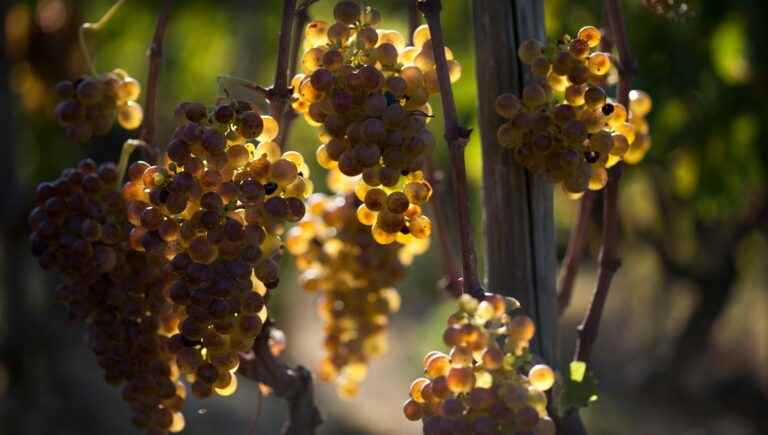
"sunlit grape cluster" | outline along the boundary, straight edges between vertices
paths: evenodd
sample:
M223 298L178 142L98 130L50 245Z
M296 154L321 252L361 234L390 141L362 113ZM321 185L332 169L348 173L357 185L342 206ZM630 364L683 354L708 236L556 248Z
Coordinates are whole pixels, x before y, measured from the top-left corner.
M267 290L277 287L279 280L280 235L286 222L298 222L305 214L304 200L311 188L303 176L309 174L301 155L295 152L280 153L279 147L272 141L277 134L277 127L271 117L261 116L250 103L239 101L222 103L211 109L196 103L183 103L177 110L179 124L169 143L166 165L151 166L143 162L134 163L128 170L128 181L123 188L128 220L133 226L129 239L133 249L169 260L168 273L173 277L169 296L182 316L177 333L171 339L176 351L179 370L191 384L192 393L202 398L212 394L229 395L235 391L237 384L234 373L239 364L238 352L248 352L267 318L266 304ZM246 140L263 140L256 146Z
M56 118L66 130L67 135L73 140L79 142L87 142L92 136L107 134L111 129L116 119L123 128L130 130L138 128L141 124L143 119L143 109L136 101L140 94L141 88L139 82L120 69L116 70L96 76L84 76L74 81L65 80L57 84L55 89L60 101L55 109Z
M405 416L412 421L422 420L424 435L477 434L555 435L555 426L547 411L547 397L545 393L555 383L555 373L546 364L533 364L529 344L535 333L534 321L523 314L516 314L512 311L520 307L515 299L487 293L483 301L479 301L468 295L462 295L458 302L459 310L448 318L443 340L451 349L448 354L437 351L428 352L423 361L425 376L417 379L410 385L410 396L403 408Z
M293 108L303 115L309 124L318 128L321 144L316 153L319 164L326 169L337 169L346 176L359 176L359 184L375 189L376 205L365 213L363 223L372 226L375 240L381 244L392 243L399 232L411 233L420 238L429 237L432 225L424 215L414 219L404 214L410 204L420 205L429 200L432 189L421 173L426 157L435 145L435 139L425 127L432 113L427 99L439 90L428 26L421 26L414 33L414 46L406 46L404 37L397 31L376 28L381 19L379 11L369 7L363 9L354 1L341 1L334 6L335 22L313 21L305 29L305 50L301 63L303 71L291 80L294 91ZM450 50L446 49L452 81L459 80L461 69Z
M357 209L363 205L353 194L331 196L316 194L309 198L307 216L287 234L286 247L295 257L297 266L301 273L299 280L304 289L322 294L317 310L324 323L324 347L326 355L319 365L318 372L321 379L335 382L339 396L348 397L358 394L360 384L366 376L370 359L384 354L388 348L386 332L389 316L400 309L400 296L393 286L404 277L406 267L416 255L423 253L429 245L427 240L408 240L409 235L401 235L398 242L380 247L373 238L369 229L357 220Z
M546 47L536 40L528 40L522 43L518 51L519 59L530 67L532 81L523 88L522 97L509 93L500 95L495 102L496 112L507 120L498 128L497 137L500 144L513 149L516 160L532 172L542 174L554 182L562 182L563 187L569 194L580 194L585 191L602 189L607 182L607 169L623 160L634 164L643 157L650 146L649 126L645 118L651 107L650 97L642 91L632 91L632 103L629 109L607 97L605 89L614 70L611 54L597 50L602 38L601 32L593 26L585 26L574 39L567 35L555 44Z
M127 167L127 182L119 187L122 175L114 165L83 160L76 169L67 169L57 181L38 186L36 207L29 216L33 251L44 269L59 272L66 280L57 293L74 317L88 324L89 341L108 382L122 386L122 396L132 407L135 425L154 435L180 431L185 424L181 412L188 383L195 396L228 395L236 391L239 352L249 352L267 319L268 290L278 286L283 225L303 219L305 212L304 199L312 193L309 170L298 152L282 152L274 141L279 125L248 102L224 100L211 109L196 103L182 103L176 110L178 123L161 164L152 166L140 160ZM269 342L276 351L277 338Z
M135 424L154 433L179 432L184 425L182 409L186 395L185 387L178 381L179 376L169 338L178 320L167 294L168 279L163 269L163 264L131 250L128 246L129 225L117 184L119 176L115 166L109 163L99 165L88 159L80 162L77 168L65 170L57 181L39 184L36 195L37 206L29 216L32 250L44 269L58 271L66 280L57 289L56 298L67 306L72 317L87 324L89 344L103 370L106 381L113 385L122 385L122 394L133 410Z

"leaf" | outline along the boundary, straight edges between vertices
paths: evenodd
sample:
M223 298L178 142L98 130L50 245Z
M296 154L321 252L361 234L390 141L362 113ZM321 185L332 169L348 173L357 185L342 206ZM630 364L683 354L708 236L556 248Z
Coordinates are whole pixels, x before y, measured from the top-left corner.
M582 382L584 378L586 371L586 363L579 361L572 361L569 368L570 370L570 379L575 382Z
M564 407L578 407L583 408L587 406L598 398L597 390L598 382L592 373L587 370L587 364L581 361L573 361L569 366L569 371L564 384L564 390L562 398Z

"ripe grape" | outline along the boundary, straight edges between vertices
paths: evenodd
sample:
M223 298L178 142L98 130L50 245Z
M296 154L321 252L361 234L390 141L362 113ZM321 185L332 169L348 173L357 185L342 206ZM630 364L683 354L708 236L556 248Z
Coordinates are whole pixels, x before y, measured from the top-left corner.
M495 107L497 114L507 120L498 127L497 140L499 144L510 149L517 161L531 171L543 175L552 182L560 183L569 195L579 195L586 190L601 190L607 183L607 169L621 161L632 164L642 159L650 147L650 139L646 117L653 105L647 93L635 90L630 92L630 110L607 97L605 89L608 75L613 68L609 53L598 51L602 34L595 26L587 26L580 29L575 39L567 35L558 43L546 47L534 40L525 41L519 46L518 55L522 63L530 65L533 80L523 88L521 97L511 93L502 94L497 97Z
M400 233L383 246L377 245L376 235L366 225L372 224L377 214L389 213L388 206L399 212L408 200L402 192L387 193L379 188L372 188L364 196L365 203L349 190L345 195L328 196L320 194L312 195L308 201L308 214L297 226L288 231L286 241L287 250L295 256L297 268L301 271L299 281L306 290L321 293L317 311L324 322L326 355L317 370L322 380L334 382L340 396L345 397L357 394L360 384L365 377L370 360L385 353L388 347L386 332L389 316L400 309L400 295L392 286L404 277L405 269L414 256L424 252L429 242Z
M56 290L56 298L68 307L71 317L86 324L89 345L104 373L107 383L122 387L122 396L133 407L135 424L152 431L179 431L183 426L183 418L178 414L184 402L186 388L176 379L178 371L172 343L169 339L181 317L165 294L171 283L164 271L165 258L136 252L127 247L131 229L125 204L117 188L119 175L114 164L108 163L98 165L86 158L77 167L65 170L55 182L39 184L36 194L37 207L29 215L32 250L43 268L58 272L64 281ZM141 215L148 222L153 222L155 215L150 212ZM137 170L128 175L135 178Z
M425 127L432 113L428 97L438 91L433 52L428 26L420 26L414 32L414 46L404 46L405 38L396 31L374 29L382 17L374 8L361 9L356 2L341 1L334 8L335 24L312 22L306 27L307 43L303 59L304 73L293 78L295 100L293 106L312 125L318 127L322 143L315 154L321 166L349 177L355 177L361 202L369 188L382 189L387 195L398 194L400 202L393 214L382 213L382 209L367 207L357 214L362 222L369 226L374 240L381 244L390 244L405 235L416 234L420 238L428 238L432 229L429 220L418 213L400 217L412 204L421 205L431 197L431 188L423 173L423 165L436 140ZM451 81L459 80L461 67L446 47Z
M511 428L520 433L552 434L555 428L546 408L547 399L544 392L552 387L555 377L554 372L545 364L530 365L532 354L528 348L535 329L531 319L523 315L510 316L508 312L519 308L517 301L488 293L481 302L466 294L458 299L458 310L449 317L444 335L446 343L452 347L449 355L436 351L428 352L423 361L425 377L418 378L411 385L409 391L410 398L403 406L404 415L411 421L422 421L425 434L442 433L440 427L444 422L451 429L444 433L504 433Z
M297 152L282 153L272 141L279 130L273 118L260 115L249 102L224 99L211 109L199 103L181 103L176 110L177 125L160 165L136 162L126 169L127 182L118 190L119 175L114 165L83 160L76 168L64 171L58 181L41 184L37 192L38 207L30 214L33 252L44 269L53 269L66 279L56 294L67 305L73 317L88 323L89 341L109 383L123 386L123 398L133 406L135 424L155 434L182 430L185 421L180 413L186 393L183 381L188 381L195 396L230 395L236 391L239 353L249 351L267 319L268 290L278 286L281 240L285 223L301 221L305 213L304 199L312 192L308 166ZM58 87L61 92L73 92L89 104L102 98L108 88L96 79ZM126 79L120 89L125 98L137 96L137 84ZM135 122L135 103L128 101L118 109ZM246 142L262 136L266 142Z
M95 135L103 135L109 132L116 119L123 128L130 130L136 129L142 124L143 116L142 108L136 101L140 95L141 88L139 82L132 78L123 70L117 69L113 71L95 76L83 76L73 81L66 80L56 84L56 93L60 100L55 109L55 116L64 128L68 136L76 142L85 142Z

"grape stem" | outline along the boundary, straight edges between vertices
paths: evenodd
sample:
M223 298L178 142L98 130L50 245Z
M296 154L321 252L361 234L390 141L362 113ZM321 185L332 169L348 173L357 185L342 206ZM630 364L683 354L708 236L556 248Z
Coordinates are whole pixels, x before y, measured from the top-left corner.
M86 31L97 31L107 24L108 22L115 14L126 0L118 0L96 23L87 22L82 24L79 29L78 34L79 44L86 63L92 75L98 75L91 55L87 45L85 37Z
M128 139L130 140L125 141L122 148L120 157L117 168L117 172L118 176L115 187L119 191L121 188L123 179L127 170L130 157L135 149L138 147L143 147L146 145L143 141L132 139Z
M298 70L298 64L304 30L310 19L308 8L319 0L304 0L297 8L295 14L295 23L293 27L290 55L290 63L288 69L288 80L290 81L296 74ZM297 114L290 105L287 105L284 110L280 119L278 119L280 128L276 142L280 145L281 149L285 149L285 143L289 135L293 122L296 118Z
M144 142L146 151L151 161L158 162L161 154L161 150L155 140L157 97L158 84L160 73L162 58L163 42L171 11L173 4L173 0L165 0L157 22L154 34L149 48L148 57L148 75L146 84L145 113L142 129L140 136L140 140Z
M597 338L601 318L613 277L622 263L617 250L619 231L618 187L624 166L620 163L609 170L609 177L604 193L604 211L603 244L600 253L598 279L595 291L590 305L583 321L578 328L578 335L574 359L585 362L589 364L594 344ZM629 110L629 93L632 79L636 68L630 50L623 19L618 0L605 0L605 9L611 35L617 46L620 59L620 72L618 92L618 101Z
M478 277L476 255L473 237L473 230L470 218L468 188L464 153L471 131L459 125L457 111L450 82L445 50L444 38L440 18L442 6L441 0L425 0L418 3L418 7L425 17L430 30L438 80L445 121L445 131L444 136L449 148L457 205L459 231L462 255L463 283L464 291L481 300L485 296Z
M323 421L319 411L314 402L314 396L312 376L309 370L302 366L292 368L277 359L271 352L269 345L269 331L272 326L270 321L268 321L255 341L251 352L240 355L241 364L238 370L240 374L251 380L265 385L272 389L276 396L286 399L289 404L289 419L282 431L282 435L311 435L316 433L316 429Z
M586 191L579 202L579 210L574 228L571 233L565 257L562 264L560 274L560 289L557 296L558 302L558 312L561 317L570 304L572 298L575 281L579 268L584 256L587 245L587 234L590 220L594 206L596 196L594 192Z

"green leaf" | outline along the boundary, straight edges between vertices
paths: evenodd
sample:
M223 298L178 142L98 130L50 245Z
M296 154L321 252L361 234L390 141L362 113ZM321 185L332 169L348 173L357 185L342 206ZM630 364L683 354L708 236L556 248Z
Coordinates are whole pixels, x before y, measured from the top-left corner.
M566 407L586 407L598 398L597 392L598 381L591 372L587 370L587 364L581 361L573 361L569 366L569 373L565 380L563 396L563 405Z
M575 382L582 382L584 378L586 371L586 363L579 361L574 361L570 363L570 379Z

